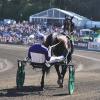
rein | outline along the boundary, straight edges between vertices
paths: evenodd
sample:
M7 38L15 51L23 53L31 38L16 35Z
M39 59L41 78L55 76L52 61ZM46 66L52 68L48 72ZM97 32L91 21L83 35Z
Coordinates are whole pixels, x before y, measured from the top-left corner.
M52 48L56 46L61 43L61 41L59 42L54 45L50 46Z
M60 44L61 42L61 41L55 44L56 45L49 46L49 48L48 52L50 57L51 57L51 52L52 48Z

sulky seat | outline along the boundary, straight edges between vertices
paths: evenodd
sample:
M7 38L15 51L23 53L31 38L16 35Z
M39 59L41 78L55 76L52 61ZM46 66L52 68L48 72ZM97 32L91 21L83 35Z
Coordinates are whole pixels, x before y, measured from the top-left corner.
M41 67L45 66L46 59L44 54L40 53L31 52L31 64L33 67L34 68L43 68Z

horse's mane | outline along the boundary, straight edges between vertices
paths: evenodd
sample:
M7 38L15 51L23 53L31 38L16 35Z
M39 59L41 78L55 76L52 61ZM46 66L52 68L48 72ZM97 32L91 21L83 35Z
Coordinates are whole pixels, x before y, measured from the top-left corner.
M48 47L52 45L52 34L49 34L46 38L46 39L44 43L45 46Z

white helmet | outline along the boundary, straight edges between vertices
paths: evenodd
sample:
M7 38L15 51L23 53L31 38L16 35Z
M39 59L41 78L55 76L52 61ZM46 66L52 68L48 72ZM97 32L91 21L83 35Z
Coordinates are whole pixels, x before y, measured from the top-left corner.
M40 34L36 34L34 39L34 43L37 43L42 44L44 41L44 35Z
M28 39L28 44L31 45L35 42L34 41L35 36L33 34L29 36Z

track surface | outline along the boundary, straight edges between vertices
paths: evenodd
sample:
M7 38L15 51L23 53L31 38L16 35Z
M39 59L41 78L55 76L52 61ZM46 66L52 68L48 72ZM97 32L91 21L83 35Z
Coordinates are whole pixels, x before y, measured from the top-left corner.
M17 61L18 58L23 59L27 54L27 47L20 46L6 45L1 45L0 43L0 100L57 100L55 99L60 100L100 100L100 52L95 52L83 51L75 50L75 52L73 56L73 62L75 65L76 69L76 73L75 77L76 77L75 87L75 91L73 95L68 95L68 73L66 73L66 76L64 82L64 86L63 88L59 88L56 81L57 81L57 75L54 68L52 66L50 74L46 77L45 78L45 88L44 92L40 91L40 87L39 89L40 84L41 74L41 70L39 69L32 70L31 66L27 65L26 70L26 77L24 87L21 91L16 90L16 81Z

